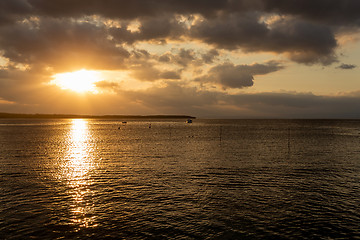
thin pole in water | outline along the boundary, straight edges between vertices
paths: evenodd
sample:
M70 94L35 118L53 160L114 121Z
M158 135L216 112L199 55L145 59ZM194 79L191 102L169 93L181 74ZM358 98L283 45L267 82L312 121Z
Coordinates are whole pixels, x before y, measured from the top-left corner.
M290 127L288 127L288 152L290 152L290 140L291 136L290 135Z
M169 123L169 137L171 140L171 125Z
M221 142L222 138L222 126L220 126L219 139Z

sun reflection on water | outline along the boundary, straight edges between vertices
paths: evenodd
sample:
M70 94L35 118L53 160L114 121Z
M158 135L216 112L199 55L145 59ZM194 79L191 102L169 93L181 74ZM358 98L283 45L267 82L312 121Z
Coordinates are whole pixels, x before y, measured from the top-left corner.
M86 120L80 119L76 119L72 121L72 125L69 137L69 149L67 159L68 157L68 178L72 180L77 184L79 180L86 180L84 178L90 169L92 164L89 154L91 151L91 146L89 143L89 135L88 124Z
M90 200L93 194L90 188L92 182L90 174L94 167L94 146L91 140L91 134L89 130L88 121L83 119L74 119L71 123L71 127L68 135L67 136L67 151L64 159L63 178L66 182L69 190L68 193L72 199L72 203L70 204L70 208L72 216L72 223L82 228L85 227L92 227L96 226L94 223L94 216L92 216L93 207Z

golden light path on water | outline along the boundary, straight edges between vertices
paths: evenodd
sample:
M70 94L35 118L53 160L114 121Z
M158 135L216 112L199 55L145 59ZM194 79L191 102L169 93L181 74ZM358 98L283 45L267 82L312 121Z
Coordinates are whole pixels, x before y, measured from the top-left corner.
M82 228L95 227L94 221L93 208L89 200L93 194L91 191L90 187L92 183L90 172L95 168L94 157L94 146L91 140L91 134L89 130L88 121L83 119L72 119L71 126L68 136L67 134L67 151L64 157L64 162L62 175L64 180L67 182L69 191L68 194L72 197L72 202L70 205L70 209L72 216L72 223Z

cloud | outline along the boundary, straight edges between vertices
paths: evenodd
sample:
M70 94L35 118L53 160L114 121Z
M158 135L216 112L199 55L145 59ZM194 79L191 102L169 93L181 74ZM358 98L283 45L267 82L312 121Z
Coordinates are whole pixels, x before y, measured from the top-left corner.
M249 0L198 0L194 1L186 0L159 0L155 1L141 0L134 0L130 1L120 0L79 0L75 1L67 0L27 0L28 4L32 6L32 12L42 16L73 17L80 17L86 15L99 15L110 18L135 19L141 16L158 16L164 13L171 14L201 14L207 18L217 17L219 13L226 14L233 13L254 12L277 13L281 15L295 15L307 19L339 25L343 24L358 25L359 23L360 2L356 0L344 0L340 1L336 0L289 0L285 1L281 0L277 1L259 0L247 1ZM7 0L6 2L26 3L26 1L16 0Z
M240 88L249 87L254 84L253 80L255 75L263 75L280 70L285 67L278 62L274 61L270 61L264 64L259 64L257 63L249 65L235 65L231 63L227 63L216 66L210 69L206 75L197 78L197 81L202 82L208 82L215 83L225 88Z
M353 69L357 67L358 66L351 64L347 64L343 63L336 68L341 69L346 69L344 70Z
M197 108L206 108L206 106L210 106L217 103L217 97L218 93L213 93L206 91L200 91L195 87L189 87L180 85L174 82L168 82L165 87L153 87L149 89L138 92L130 91L123 91L119 93L124 96L135 101L140 102L148 108L153 109L154 113L184 114L188 113L195 114Z
M190 114L198 117L227 118L360 118L360 93L349 93L345 95L334 96L320 95L304 92L275 92L227 94L220 92L214 92L206 90L201 90L195 87L181 85L176 82L172 82L163 87L153 87L139 92L119 90L119 95L138 103L144 108L149 109L151 113L186 114Z
M21 49L11 42L20 42L16 38L30 43L38 54L43 54L56 65L60 64L53 59L59 59L63 62L67 60L65 56L55 57L49 52L55 48L61 49L64 54L77 61L87 59L84 64L93 65L121 65L121 61L126 55L126 50L120 48L123 43L131 45L143 41L152 41L156 40L165 43L170 40L183 41L187 40L200 41L229 50L241 49L246 52L273 52L286 55L292 60L299 63L328 65L337 61L335 51L338 46L335 36L336 26L354 24L360 21L358 14L359 3L353 0L339 1L306 1L270 1L258 0L254 1L212 0L183 1L177 0L168 1L162 0L150 2L145 0L124 1L106 0L81 0L77 1L61 0L46 1L42 0L2 0L4 23L15 23L10 19L27 20L34 18L38 19L38 23L15 25L1 31L3 42L1 48L7 49L6 54L18 60L23 57L38 60L36 56L27 56L26 49ZM138 24L138 28L135 32L129 28L135 20ZM91 16L101 16L105 19L95 20L91 20ZM276 21L266 21L270 16L278 16ZM115 22L119 24L106 25L100 21ZM104 55L101 61L95 61L94 57ZM329 21L334 15L339 21ZM51 35L58 37L55 42ZM86 15L90 21L84 22ZM73 19L83 19L76 23ZM212 59L204 57L204 62ZM71 50L63 51L65 46Z
M38 72L30 70L22 71L18 69L10 68L11 69L0 70L0 95L4 100L14 102L19 102L23 104L28 102L39 104L41 102L34 102L30 99L33 99L33 94L44 87L41 83L45 81L51 77L42 72Z
M162 79L173 80L177 80L181 78L180 73L181 72L176 71L172 71L168 70L162 71L156 68L149 62L141 62L141 63L130 68L132 71L131 76L141 81L156 81Z
M15 103L10 101L5 100L4 101L1 97L0 100L0 105L11 105Z
M4 0L0 1L0 26L2 25L11 24L18 20L22 18L22 16L29 14L31 11L31 5L25 0Z
M112 114L190 114L198 117L227 118L360 118L360 93L356 92L336 96L316 95L311 93L293 92L273 92L228 94L224 92L211 91L193 86L188 86L178 81L173 81L160 85L136 91L122 89L119 84L104 81L97 83L98 87L113 91L114 94L104 94L80 96L69 91L63 91L51 85L34 86L33 81L38 79L31 74L22 72L17 69L0 73L0 103L1 111L15 112L44 113ZM262 74L269 71L260 67L253 67L262 69L256 73Z
M344 0L340 1L334 0L303 0L271 1L261 0L263 8L262 9L267 12L278 12L278 13L291 15L300 16L301 18L313 20L339 26L354 25L360 26L360 18L358 13L360 12L360 2L356 0Z
M113 90L118 88L119 87L119 83L107 81L105 80L97 82L96 81L95 86L98 88L102 89L106 89Z
M166 72L161 72L163 73L159 74L159 78L164 79L168 79L177 80L181 78L181 76L179 72L171 71L164 71Z
M227 96L228 103L238 106L246 105L252 113L254 117L288 118L360 118L360 113L359 109L360 105L360 95L356 95L328 96L315 95L311 93L298 93L290 92L276 93L278 92L251 94L242 94Z
M208 53L202 54L202 59L206 64L213 63L217 56L218 57L219 55L219 51L215 49L212 49L207 52Z
M181 48L179 49L172 49L175 51L171 52L167 52L158 57L158 60L163 63L165 63L179 65L182 67L188 67L186 66L193 64L197 59L198 61L197 53L192 49L187 49Z
M79 0L75 1L67 0L54 0L50 1L46 0L28 0L28 1L39 15L49 16L66 17L71 16L80 17L84 15L99 15L110 18L134 19L143 16L158 16L164 13L176 13L180 14L195 13L200 13L206 16L210 16L214 14L218 11L227 8L228 2L223 0L198 0L194 1L184 0L158 0L156 1L140 0L127 1L123 0Z
M136 20L140 23L138 28L135 32L129 29L131 22L127 22L123 21L121 27L112 27L108 30L117 42L124 43L132 44L138 41L157 40L161 40L164 44L166 41L166 39L178 39L184 34L185 30L185 25L177 20L174 16L170 15L162 15L154 17L140 17Z
M330 64L336 61L334 51L337 46L337 42L333 33L327 26L290 18L282 18L270 24L264 22L260 22L260 14L247 14L243 15L233 14L222 17L211 19L206 19L193 26L191 30L191 35L207 43L216 45L218 47L231 50L239 48L249 52L254 52L265 51L281 53L287 53L292 61L308 64L319 63L326 65Z
M0 0L0 52L2 64L0 71L0 104L2 109L33 111L80 111L118 113L142 111L148 113L180 113L207 116L257 116L261 117L358 116L358 96L321 96L308 93L283 93L229 94L253 85L257 76L270 74L284 69L284 57L296 63L308 65L316 64L327 65L339 62L338 50L343 49L344 43L338 39L351 31L356 32L360 26L360 2L356 0L280 0L276 1L260 0L160 0L156 1L140 0L127 1L122 0ZM125 70L128 76L146 82L141 90L125 90L134 88L126 87L127 81L106 79L96 83L97 87L112 94L89 95L82 99L71 93L46 84L54 73L77 70L82 68L97 70ZM339 64L338 69L355 69L355 64ZM89 100L85 108L81 108L85 100ZM117 102L127 102L116 108ZM297 64L291 64L295 69Z
M107 69L120 68L124 60L130 56L129 52L120 46L116 46L116 44L107 38L107 30L102 26L97 26L87 23L78 23L67 20L41 19L41 20L17 24L0 28L0 48L3 49L3 55L12 62L33 65L44 65L53 68L58 71L62 70L77 69L87 67L95 69Z

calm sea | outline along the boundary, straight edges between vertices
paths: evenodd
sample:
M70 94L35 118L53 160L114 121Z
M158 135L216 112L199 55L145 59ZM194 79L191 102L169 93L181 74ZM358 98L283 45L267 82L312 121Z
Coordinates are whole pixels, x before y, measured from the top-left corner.
M360 239L360 121L310 120L195 120L191 125L183 121L157 120L130 120L124 125L122 121L104 120L68 119L64 120L2 119L0 123L0 239Z

